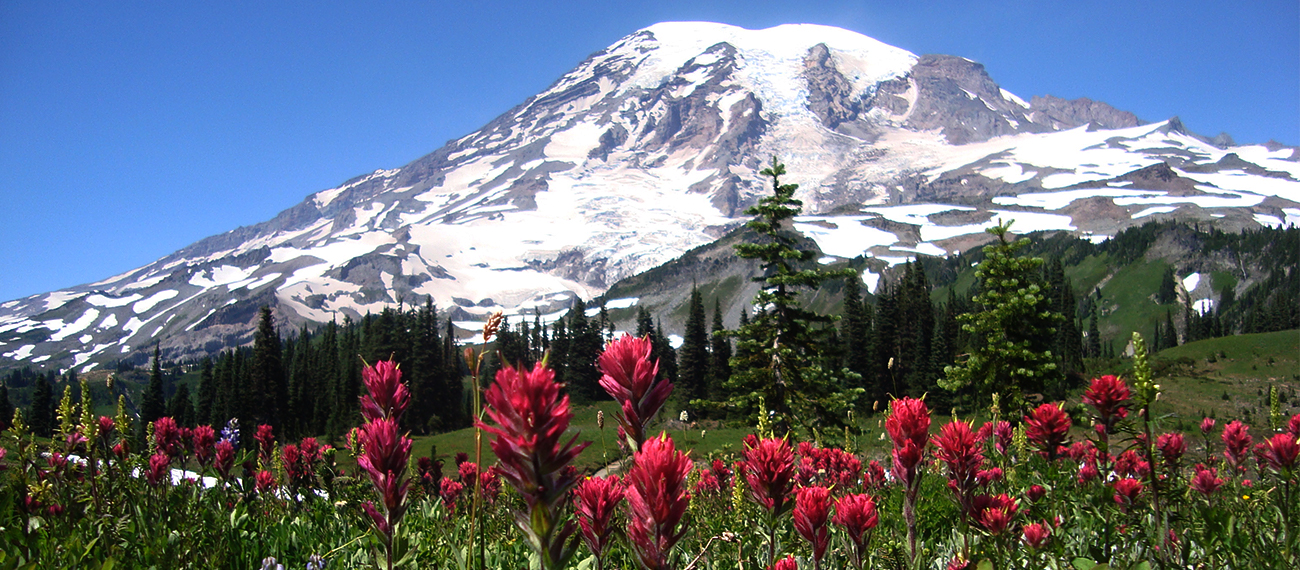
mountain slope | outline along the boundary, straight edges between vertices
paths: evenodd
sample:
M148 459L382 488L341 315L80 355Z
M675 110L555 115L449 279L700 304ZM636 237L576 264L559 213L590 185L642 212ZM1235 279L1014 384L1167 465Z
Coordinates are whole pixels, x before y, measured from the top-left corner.
M796 226L833 259L865 254L892 264L919 253L936 254L970 247L997 217L1015 217L1018 229L1060 229L1099 238L1154 216L1212 221L1227 230L1300 221L1300 166L1295 148L1274 146L1218 147L1172 120L1150 125L1098 101L1034 97L1028 103L999 87L978 63L954 56L918 56L846 30L803 24L754 31L712 23L663 23L637 32L594 54L542 92L477 130L401 168L375 171L313 195L267 222L210 237L144 267L99 282L0 304L0 356L14 364L88 369L159 342L169 359L202 354L249 341L257 306L275 305L281 327L351 317L428 296L456 319L472 321L496 310L557 315L576 297L593 298L619 279L637 274L718 238L744 221L743 210L765 191L756 172L770 156L780 156L801 188L806 214Z

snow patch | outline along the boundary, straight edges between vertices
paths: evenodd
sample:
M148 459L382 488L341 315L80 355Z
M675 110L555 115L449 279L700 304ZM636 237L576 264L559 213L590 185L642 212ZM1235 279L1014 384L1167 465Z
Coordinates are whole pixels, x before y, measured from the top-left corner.
M16 360L23 360L28 358L31 354L35 347L35 345L24 345L16 350L3 354L3 356Z
M1190 274L1182 279L1182 284L1184 289L1189 292L1194 291L1198 286L1201 278L1201 274L1195 272Z
M81 332L90 326L99 317L100 313L97 309L90 308L78 318L74 321L62 327L48 338L53 342L59 342L73 335Z
M1131 218L1136 219L1156 214L1169 213L1177 210L1178 206L1153 206L1145 209L1132 215Z
M875 293L878 284L881 277L880 275L868 270L863 270L861 277L862 281L866 287L868 292Z
M639 298L632 297L634 298L625 298L610 300L605 303L606 309L626 309L637 305L639 301Z
M175 290L162 290L143 300L136 302L132 307L133 312L137 314L149 311L156 305L161 302L177 297L180 293Z
M1282 219L1277 216L1259 213L1254 213L1253 217L1257 223L1264 226L1274 228L1281 228L1285 225Z

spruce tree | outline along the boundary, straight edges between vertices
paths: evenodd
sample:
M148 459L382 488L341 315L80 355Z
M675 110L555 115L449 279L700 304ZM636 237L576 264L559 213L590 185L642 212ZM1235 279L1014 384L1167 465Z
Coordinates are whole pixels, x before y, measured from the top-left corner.
M871 326L868 310L861 297L861 280L855 276L844 279L843 319L841 319L842 337L845 344L845 366L866 380L870 377L870 359L868 341L868 334ZM874 391L870 387L863 385L869 392Z
M651 335L654 325L650 313L642 306L637 305L636 328L635 337L640 338Z
M570 339L566 361L566 380L570 394L574 395L579 401L591 401L607 397L605 392L599 385L601 374L595 364L603 349L602 334L594 322L589 321L585 314L585 303L579 298L569 312L568 332Z
M715 297L710 336L710 366L707 397L713 400L720 400L723 396L723 386L731 374L729 361L732 355L731 341L724 326L720 300Z
M658 361L660 374L670 382L675 384L678 380L679 370L677 352L663 331L662 322L657 322L652 332L652 351L651 358Z
M283 416L287 410L288 390L283 368L280 339L274 328L272 312L269 306L263 305L260 310L259 321L254 338L253 357L250 377L252 391L249 395L252 399L253 411L251 419L257 424L269 424L277 427L277 433L283 433Z
M760 237L760 243L740 243L735 246L738 257L760 260L765 275L753 279L763 285L752 302L757 311L750 323L736 331L739 346L745 347L747 362L733 362L733 375L726 385L729 408L752 418L760 409L760 402L777 415L777 427L783 430L798 426L828 430L845 424L846 413L862 389L846 389L844 372L826 370L813 361L827 336L823 327L832 320L802 308L798 298L800 291L815 293L826 280L844 278L856 274L852 270L823 271L811 263L818 253L811 249L798 249L799 239L789 226L803 204L793 197L798 185L781 183L780 177L786 173L784 166L774 156L771 166L760 173L772 179L772 195L763 198L745 213L755 216L746 226Z
M160 348L156 342L153 358L149 383L142 397L140 409L140 426L146 426L166 414L166 403L164 393L164 382L160 359Z
M1101 336L1099 330L1097 313L1095 303L1089 315L1089 322L1087 351L1088 355L1093 358L1099 358L1103 357Z
M0 382L0 430L8 429L12 424L15 408L9 396L8 385L4 382Z
M195 411L188 386L182 383L177 389L175 393L167 404L167 416L171 417L181 427L195 427Z
M31 406L27 415L27 420L32 433L41 437L50 437L53 429L54 415L54 409L53 388L51 384L44 376L38 375L35 380Z
M961 315L960 320L977 341L968 358L960 364L947 367L939 385L952 392L969 386L978 400L972 404L977 407L986 405L994 392L1001 393L1010 417L1017 417L1027 410L1026 394L1043 392L1046 387L1056 385L1060 380L1062 373L1051 350L1057 326L1064 318L1052 308L1040 279L1041 258L1023 257L1018 252L1030 244L1027 238L1008 242L1009 228L1012 221L985 230L997 238L995 243L984 248L985 257L974 273L982 288L974 301L982 308L979 312Z
M198 405L195 410L195 419L196 425L211 425L215 423L213 415L216 397L216 384L213 363L211 357L204 357L200 364L200 379L198 391Z
M708 342L702 298L697 287L693 286L688 305L688 313L683 336L683 342L678 351L679 362L677 390L681 390L678 397L688 402L707 399L707 381L709 365ZM699 406L692 404L690 408L692 412L698 412Z

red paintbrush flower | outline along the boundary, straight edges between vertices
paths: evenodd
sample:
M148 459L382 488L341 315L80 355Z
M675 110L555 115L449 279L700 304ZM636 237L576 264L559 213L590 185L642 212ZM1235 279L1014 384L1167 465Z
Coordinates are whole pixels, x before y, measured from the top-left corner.
M796 560L791 554L786 557L777 561L767 568L769 570L798 570L798 564Z
M1223 479L1217 476L1217 469L1199 464L1196 465L1195 474L1191 482L1190 487L1207 498L1213 495L1225 482Z
M866 547L869 541L869 532L876 527L879 521L875 503L869 495L863 494L847 495L836 502L835 514L831 521L844 529L854 546L851 556L854 566L860 569L865 559Z
M101 438L109 436L114 431L115 427L113 418L105 416L100 416L98 420L99 434Z
M578 484L574 491L576 511L583 539L597 559L597 569L602 569L606 550L615 531L615 527L612 523L617 506L623 501L625 491L617 476L589 478Z
M646 440L645 429L651 418L658 412L673 390L673 384L658 378L658 362L650 360L652 344L648 337L639 338L625 335L607 344L597 361L602 375L599 383L614 400L620 403L622 414L616 418L624 430L629 443L635 446L634 451Z
M1131 396L1130 389L1122 379L1112 375L1106 375L1093 379L1089 387L1082 396L1083 403L1090 405L1096 410L1099 424L1105 427L1107 433L1114 433L1114 423L1127 415L1125 405Z
M360 397L361 414L369 421L380 419L400 419L409 402L410 392L401 379L402 374L397 363L390 361L377 361L374 366L365 366L362 371L363 380L368 393Z
M165 454L170 459L178 457L183 450L181 439L181 433L179 428L173 419L169 417L164 417L157 419L154 423L154 434L155 450L159 453Z
M193 445L195 458L201 467L207 467L213 458L214 446L216 439L216 433L211 426L203 425L196 428L192 431Z
M1060 454L1062 445L1065 441L1070 427L1070 419L1058 405L1045 403L1033 411L1030 416L1025 416L1026 434L1030 442L1050 461L1054 461Z
M440 483L439 496L450 513L455 511L456 502L464 488L464 485L450 478L443 478Z
M1043 523L1031 523L1023 527L1023 539L1025 544L1035 549L1041 548L1051 535L1050 525Z
M1114 468L1116 473L1121 476L1130 477L1142 478L1150 473L1150 464L1141 458L1136 451L1130 449L1120 454L1116 460Z
M1018 511L1018 506L1015 500L1004 493L994 496L985 495L977 497L973 500L973 509L972 518L978 527L995 536L1004 532Z
M977 476L984 461L975 435L971 430L969 424L959 421L952 421L942 426L940 433L934 440L936 457L946 464L949 488L953 490L962 512L969 510L971 495L978 483Z
M1296 439L1291 433L1280 433L1265 441L1263 445L1263 453L1264 463L1270 471L1280 474L1293 468L1300 453L1300 446L1297 446Z
M802 488L798 490L795 501L796 505L793 516L795 529L811 545L813 550L814 568L820 568L820 561L824 556L829 543L830 536L827 524L831 507L830 490L824 487L816 486Z
M165 480L170 482L170 470L169 472L170 458L164 453L160 452L150 456L148 469L146 473L146 478L149 485L155 487L159 485Z
M233 465L235 454L234 446L232 442L228 440L221 440L215 444L214 466L223 480L229 479L229 472Z
M274 429L271 425L261 424L257 428L254 438L258 444L259 454L259 459L263 465L270 465L275 451L275 444Z
M1080 484L1084 484L1099 477L1099 472L1095 463L1093 462L1085 462L1079 469L1077 475L1077 480Z
M1294 438L1300 439L1300 412L1291 417L1287 424L1286 429Z
M267 492L275 485L276 479L274 474L267 470L261 470L256 475L255 481L257 493L262 494Z
M301 440L299 447L305 462L311 467L322 458L323 450L316 438L312 437L306 437Z
M856 485L862 473L862 462L852 454L838 448L829 448L817 447L808 442L800 442L798 447L801 457L799 478L801 486L823 485L837 491L846 490Z
M742 472L748 485L751 500L767 511L769 524L773 522L794 506L788 499L793 490L795 471L793 451L785 439L768 438L746 446L743 454L744 460L737 465L737 470Z
M696 495L719 495L721 491L721 484L711 470L707 469L701 469L699 478L694 489Z
M928 443L930 420L929 410L923 401L910 398L894 399L890 405L890 414L886 421L886 428L893 442L893 465L892 472L894 476L905 488L904 503L904 516L908 532L909 555L913 562L917 554L915 506L920 487L920 466L924 458L925 447Z
M1137 479L1125 477L1118 480L1114 483L1114 501L1124 509L1136 503L1139 496L1144 488L1143 484Z
M1225 445L1224 456L1231 467L1238 471L1244 471L1248 452L1252 443L1252 437L1247 433L1249 427L1239 421L1232 421L1225 427L1221 437Z
M672 440L665 435L644 441L644 447L634 455L633 466L626 475L626 495L629 513L627 536L637 562L644 570L666 570L670 568L668 559L671 549L686 533L686 525L679 526L688 508L690 496L687 491L687 478L691 468L691 462L686 454L675 450Z
M497 426L480 422L479 427L497 436L490 444L500 463L500 473L524 498L527 509L517 515L517 520L530 545L541 558L543 568L562 568L572 554L573 546L565 544L576 528L572 522L563 523L562 509L566 494L578 483L576 474L566 468L590 442L578 443L576 434L564 442L564 432L568 429L572 415L568 396L560 396L561 385L555 381L555 372L538 363L532 371L517 370L509 365L502 368L484 395L486 414Z
M403 475L408 462L412 443L410 439L400 436L397 421L393 419L380 419L367 423L363 428L360 435L364 452L357 460L358 465L366 472L375 488L379 491L385 508L390 514L390 524L394 524L404 510L403 502L407 492L408 482L403 481Z
M1160 452L1165 464L1168 468L1176 470L1180 460L1187 448L1183 434L1179 433L1166 433L1161 435L1157 438L1156 445Z
M1204 417L1200 425L1200 428L1203 434L1208 436L1209 432L1211 432L1216 424L1214 418Z
M868 464L864 472L864 486L869 489L876 489L883 488L888 482L886 472L884 468L878 461L873 459Z
M1035 484L1030 487L1027 492L1026 495L1030 502L1034 502L1035 503L1041 500L1046 494L1046 490L1043 486Z

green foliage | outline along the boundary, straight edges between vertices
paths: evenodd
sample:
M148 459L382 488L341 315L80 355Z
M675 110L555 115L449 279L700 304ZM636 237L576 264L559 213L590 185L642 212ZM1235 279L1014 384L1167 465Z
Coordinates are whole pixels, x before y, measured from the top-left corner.
M994 391L1002 394L1014 413L1026 410L1026 395L1056 387L1063 377L1051 350L1057 326L1064 318L1054 311L1039 279L1038 269L1043 263L1042 258L1024 257L1018 253L1030 243L1026 237L1013 242L1007 240L1011 221L986 230L997 238L997 242L984 248L985 258L976 271L981 287L974 300L981 308L980 312L961 315L959 319L976 344L966 361L945 369L946 378L939 385L950 391L970 389L979 404L989 401Z
M827 430L844 425L847 411L863 391L859 388L851 388L846 380L854 376L852 372L829 370L817 361L817 355L824 347L831 319L803 309L796 297L801 290L816 291L826 280L841 279L855 274L852 270L822 271L810 263L816 256L815 250L798 248L799 240L787 227L803 204L792 196L798 185L780 183L786 169L774 157L771 166L760 173L771 178L773 194L762 199L745 213L755 216L746 226L761 236L760 243L739 243L734 246L739 257L761 261L765 276L754 279L764 286L754 297L755 314L735 332L737 339L737 354L732 360L732 375L725 385L727 410L751 418L758 412L760 397L770 406L786 430L798 425L809 431L815 428Z

